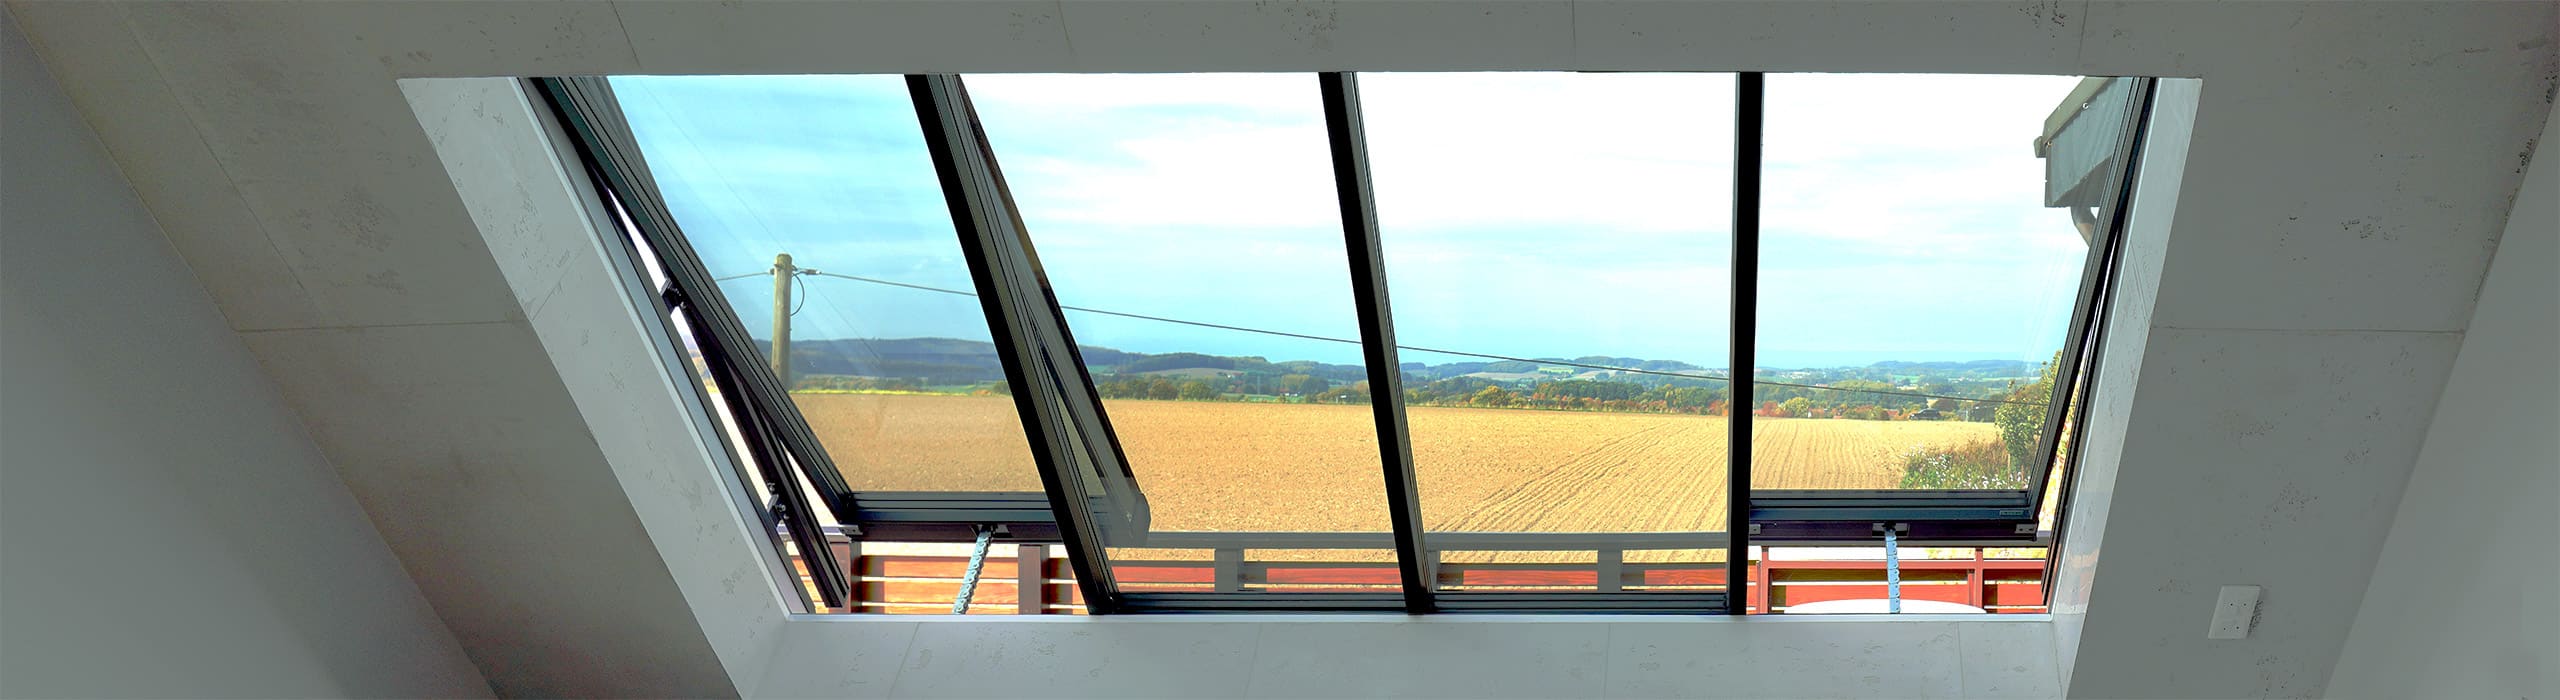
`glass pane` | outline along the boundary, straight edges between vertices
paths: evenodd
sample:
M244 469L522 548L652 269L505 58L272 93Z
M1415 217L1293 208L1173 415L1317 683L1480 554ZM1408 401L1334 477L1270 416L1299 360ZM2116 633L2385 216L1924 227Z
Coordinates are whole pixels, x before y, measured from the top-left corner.
M1453 550L1442 552L1436 571L1438 588L1445 591L1570 593L1652 591L1699 592L1724 590L1726 550L1715 549L1631 549L1619 551L1615 564L1603 564L1599 553L1590 549L1557 551L1488 550Z
M1107 533L1115 560L1159 562L1118 575L1123 590L1189 590L1218 584L1206 577L1220 549L1241 563L1227 570L1243 576L1282 561L1394 562L1389 538L1367 537L1349 547L1288 533L1385 533L1389 524L1316 78L1311 75L1013 75L968 77L969 92L1026 227L1149 509L1147 533ZM1293 567L1284 587L1359 586L1388 567Z
M1760 489L2025 489L2044 471L2034 454L2089 249L2088 233L2066 204L2105 186L2077 186L2040 142L2088 101L2077 78L2032 76L1837 75L1787 74L1767 78L1763 227L1757 331L1753 487ZM2121 114L2078 113L2086 130ZM2111 169L2084 165L2083 173L2105 181ZM2094 154L2113 154L2113 133Z
M899 76L761 76L757 77L616 77L611 82L665 202L739 318L768 354L777 337L790 341L785 373L795 403L852 488L859 491L1040 491L1042 487L981 310L903 81ZM777 269L793 272L778 285Z
M1728 359L1733 77L1723 74L1362 74L1360 90L1398 341L1402 344L1410 433L1426 531L1492 535L1441 540L1464 548L1443 554L1442 587L1497 591L1506 575L1522 581L1553 575L1567 587L1591 586L1602 544L1567 552L1548 547L1573 533L1688 533L1695 539L1651 540L1621 560L1659 564L1721 562L1727 486L1724 366ZM1578 577L1550 570L1565 563L1583 567ZM1504 567L1529 567L1540 573L1498 574Z

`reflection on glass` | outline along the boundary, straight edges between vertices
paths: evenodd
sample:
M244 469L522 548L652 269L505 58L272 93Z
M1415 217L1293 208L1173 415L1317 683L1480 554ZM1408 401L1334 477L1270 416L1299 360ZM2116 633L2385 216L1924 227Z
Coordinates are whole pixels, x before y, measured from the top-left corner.
M1217 552L1228 549L1234 576L1296 561L1353 562L1339 569L1293 569L1300 578L1229 580L1227 590L1307 589L1396 582L1385 496L1316 80L1313 75L1036 75L968 77L968 92L1074 337L1150 513L1145 537L1112 537L1115 579L1125 591L1216 589ZM1338 549L1290 543L1285 537L1236 533L1381 533L1373 548ZM1340 580L1306 579L1308 571L1333 571Z
M2095 206L2113 170L2075 157L2112 155L2123 109L2078 91L2079 79L2033 76L1786 75L1768 77L1762 248L1757 332L1753 488L1766 489L2025 489L2042 474L2037 448L2088 251Z
M1407 412L1425 528L1432 533L1486 533L1483 542L1442 537L1440 585L1455 590L1506 590L1500 580L1554 578L1565 590L1597 587L1596 548L1546 550L1563 533L1689 533L1689 540L1623 556L1660 558L1660 563L1721 561L1720 534L1726 523L1726 363L1728 353L1733 77L1720 74L1510 74L1362 74L1360 92L1397 333L1405 366Z
M788 358L780 364L800 411L852 489L883 491L1040 491L1039 480L979 303L966 294L972 284L902 79L896 76L763 76L755 77L616 77L611 82L665 202L738 316L768 355L777 337L788 339Z

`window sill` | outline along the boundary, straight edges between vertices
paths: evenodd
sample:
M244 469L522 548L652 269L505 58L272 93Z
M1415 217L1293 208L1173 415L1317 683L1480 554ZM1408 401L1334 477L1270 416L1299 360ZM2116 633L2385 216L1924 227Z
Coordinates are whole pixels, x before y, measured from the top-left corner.
M1823 616L1445 615L1429 616L1318 614L1129 616L1090 618L1052 616L795 616L784 627L772 665L751 696L1190 697L1466 696L1471 697L2057 697L2061 694L2053 623L2048 615Z

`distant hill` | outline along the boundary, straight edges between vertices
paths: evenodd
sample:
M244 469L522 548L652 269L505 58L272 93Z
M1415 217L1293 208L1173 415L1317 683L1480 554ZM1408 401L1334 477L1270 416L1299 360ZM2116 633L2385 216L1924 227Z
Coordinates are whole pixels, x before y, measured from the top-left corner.
M1974 360L1970 361L1930 361L1924 362L1884 361L1874 363L1869 367L1894 373L1972 376L2032 376L2042 369L2040 363L2012 360Z
M926 385L949 386L1003 381L1003 368L991 342L949 338L802 339L793 344L794 369L802 375L843 375L917 380ZM1365 370L1357 365L1330 364L1303 360L1275 362L1259 356L1221 356L1183 352L1153 354L1082 345L1082 358L1100 374L1196 375L1211 371L1248 375L1305 374L1343 383L1366 380ZM2033 376L2038 364L2012 360L1976 360L1972 361L1886 361L1859 368L1837 368L1864 374L1976 377ZM1401 367L1410 380L1422 382L1484 374L1531 374L1543 367L1566 367L1538 362L1510 361L1466 361L1443 363L1404 362ZM1694 373L1710 370L1687 362L1598 355L1566 358L1537 359L1658 372ZM759 340L759 352L770 353L770 346Z

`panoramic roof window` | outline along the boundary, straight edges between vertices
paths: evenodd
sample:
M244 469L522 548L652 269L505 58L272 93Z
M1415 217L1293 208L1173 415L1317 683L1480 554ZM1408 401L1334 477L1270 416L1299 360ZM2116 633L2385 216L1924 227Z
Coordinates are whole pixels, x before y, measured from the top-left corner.
M1995 611L2041 611L2040 571L2073 455L2071 408L2089 400L2151 81L1997 76L1496 73L690 77L538 80L602 198L626 214L606 221L664 311L700 412L726 423L761 526L802 578L810 611L1121 613L1254 610L1551 611L1717 614L1898 610L1903 597ZM1901 575L1903 557L1943 560Z

